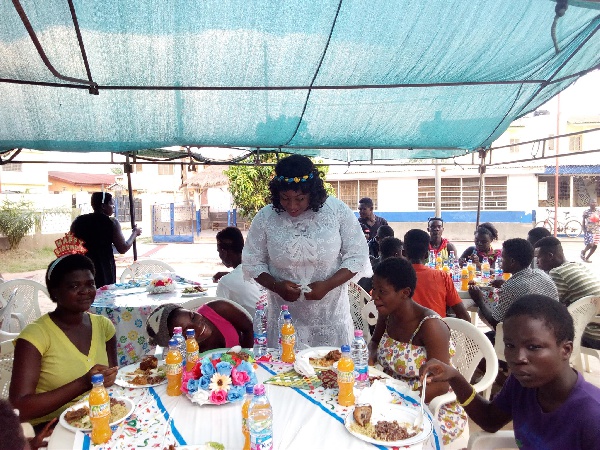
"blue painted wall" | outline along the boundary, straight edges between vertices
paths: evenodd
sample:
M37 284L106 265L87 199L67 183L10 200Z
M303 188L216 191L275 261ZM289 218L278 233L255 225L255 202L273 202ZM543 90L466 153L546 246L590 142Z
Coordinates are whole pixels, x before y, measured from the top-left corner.
M527 212L523 211L481 211L480 222L505 223L517 223L532 224L534 211ZM421 222L426 223L429 218L435 216L434 211L391 212L383 211L375 211L376 215L383 217L389 222ZM459 222L476 223L476 211L442 211L442 217L446 223Z

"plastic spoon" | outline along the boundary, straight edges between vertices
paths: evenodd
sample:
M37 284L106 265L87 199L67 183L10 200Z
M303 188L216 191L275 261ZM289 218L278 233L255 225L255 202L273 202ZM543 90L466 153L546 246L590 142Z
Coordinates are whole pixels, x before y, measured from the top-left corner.
M419 432L422 428L424 417L424 409L426 389L427 375L423 376L422 386L420 406L420 413L415 419L413 426L413 430Z

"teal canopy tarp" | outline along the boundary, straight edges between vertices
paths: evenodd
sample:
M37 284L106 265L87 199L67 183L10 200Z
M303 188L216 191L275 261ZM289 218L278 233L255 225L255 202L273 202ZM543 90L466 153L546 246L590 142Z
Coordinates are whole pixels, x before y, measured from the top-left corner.
M8 0L0 2L0 150L22 147L44 150L122 152L170 146L212 146L277 149L344 160L449 157L490 145L514 119L534 109L576 80L581 73L600 64L600 3L570 1L565 15L556 24L557 55L551 33L556 3L549 0L371 0L281 0L265 1L235 0L132 0L72 1L73 12L67 0Z

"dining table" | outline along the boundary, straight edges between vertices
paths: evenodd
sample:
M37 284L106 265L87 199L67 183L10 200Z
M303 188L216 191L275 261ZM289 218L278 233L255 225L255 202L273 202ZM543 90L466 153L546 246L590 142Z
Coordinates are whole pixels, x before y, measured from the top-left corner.
M125 366L139 361L146 354L154 349L149 342L149 337L146 331L146 319L157 306L167 303L175 303L180 304L184 307L197 304L199 299L202 302L215 298L217 285L209 278L204 278L197 280L190 280L173 274L172 276L175 281L174 290L170 292L152 293L148 290L150 279L147 277L125 283L118 283L104 287L98 290L94 301L89 310L92 313L105 316L111 320L116 329L117 351L118 366ZM206 290L203 292L185 294L183 289L201 285Z
M58 423L48 443L48 450L80 450L97 449L108 450L150 448L166 449L171 445L193 450L208 442L218 442L228 450L242 450L244 440L242 430L241 401L219 405L205 404L200 406L191 402L186 396L168 396L164 385L147 388L126 388L114 385L109 390L112 396L130 398L135 405L134 413L117 426L109 443L98 446L92 445L88 433L70 431ZM389 447L366 442L354 436L345 428L344 421L347 415L351 414L352 408L337 405L337 389L311 386L297 387L272 384L272 380L292 370L292 365L273 360L259 362L254 366L258 382L265 383L266 393L273 410L273 448L277 450L324 449L341 449L354 450L378 448L383 450ZM420 401L419 393L411 390L405 383L390 378L391 382L386 386L390 391L394 403L417 409ZM405 448L417 450L439 450L443 448L439 427L427 408L426 416L433 424L431 433L425 441Z

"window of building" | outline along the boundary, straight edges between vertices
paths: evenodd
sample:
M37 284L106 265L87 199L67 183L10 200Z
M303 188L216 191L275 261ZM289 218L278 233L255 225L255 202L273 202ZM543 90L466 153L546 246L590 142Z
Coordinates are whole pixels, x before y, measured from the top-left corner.
M441 210L477 210L479 190L479 177L466 177L464 178L445 178L441 180ZM482 210L507 210L507 177L485 177L484 180L482 194ZM435 180L431 178L418 180L418 210L431 210L435 209Z
M364 197L370 197L373 201L374 209L378 208L378 180L349 180L347 181L336 181L330 182L336 193L336 197L344 202L353 210L357 208L359 200Z
M513 153L518 153L519 151L519 139L510 139L510 152Z
M541 183L545 182L547 187L546 200L538 200L538 207L550 207L555 205L555 178L553 174L552 176L538 176L538 182ZM559 190L558 195L559 200L558 207L570 207L570 176L559 176Z
M158 174L161 175L173 175L174 173L174 167L173 165L159 164L158 167Z
M134 169L136 173L141 173L143 170L143 164L135 164Z
M569 152L580 152L582 149L582 135L575 135L569 137Z
M8 163L2 166L1 166L3 171L9 171L18 172L22 172L22 163Z
M555 149L555 139L550 139L544 142L546 142L546 148L550 151L554 151ZM549 137L554 138L554 134L550 134Z

